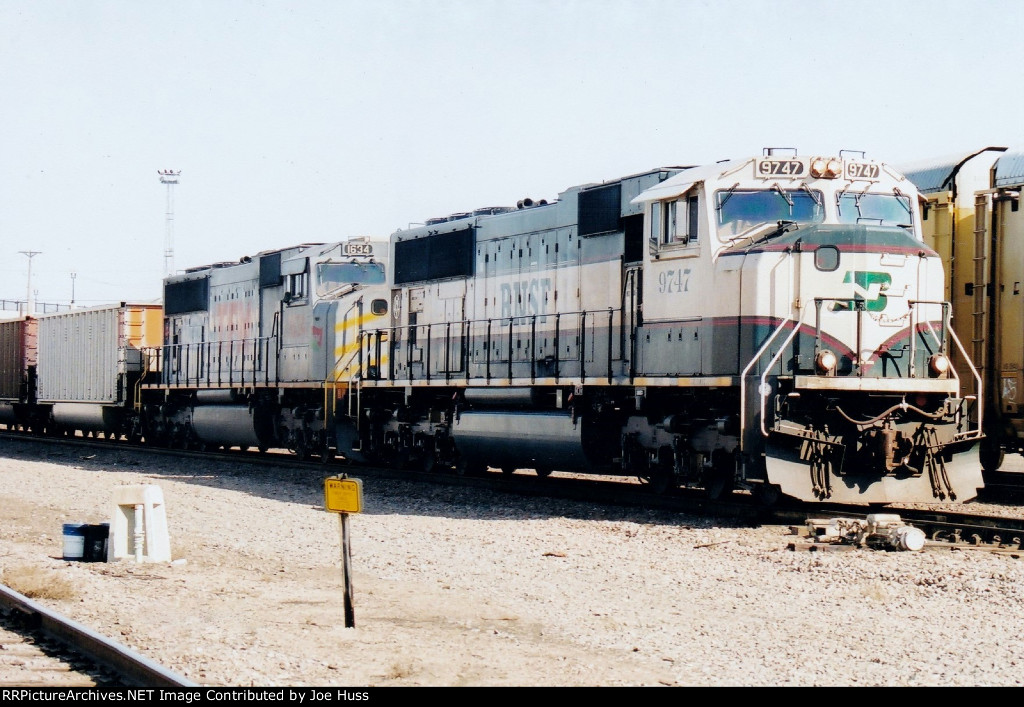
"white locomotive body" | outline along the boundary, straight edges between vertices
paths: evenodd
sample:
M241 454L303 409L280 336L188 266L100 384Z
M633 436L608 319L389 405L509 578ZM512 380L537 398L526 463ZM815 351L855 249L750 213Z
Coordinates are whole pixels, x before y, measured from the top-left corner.
M983 482L969 453L981 435L969 414L979 401L963 396L947 355L960 345L949 325L941 262L922 241L916 187L886 164L852 157L807 157L775 151L759 157L696 168L673 167L566 190L556 200L454 215L391 236L390 321L386 327L363 327L364 346L374 375L362 376L357 412L339 416L339 437L357 437L355 454L401 464L454 465L466 472L490 467L634 475L658 487L701 485L713 496L739 486L771 500L780 495L810 501L885 503L971 500Z

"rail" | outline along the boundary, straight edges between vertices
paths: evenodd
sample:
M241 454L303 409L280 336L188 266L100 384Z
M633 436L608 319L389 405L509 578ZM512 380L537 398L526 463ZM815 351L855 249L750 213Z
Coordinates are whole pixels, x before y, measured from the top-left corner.
M0 585L0 604L31 618L33 623L49 635L75 650L85 654L98 663L109 666L125 679L128 684L143 687L200 687L200 685L189 680L85 627L50 610L7 587Z

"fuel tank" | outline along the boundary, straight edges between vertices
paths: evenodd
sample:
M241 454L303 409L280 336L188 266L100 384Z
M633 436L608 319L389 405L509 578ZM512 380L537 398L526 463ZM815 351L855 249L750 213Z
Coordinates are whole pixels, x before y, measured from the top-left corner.
M453 426L452 435L460 454L470 462L495 467L528 468L570 471L588 471L591 467L585 448L585 426L581 418L574 420L567 411L549 412L501 410L475 411L464 411Z
M206 405L195 407L192 412L192 426L194 434L204 443L218 445L251 447L270 446L271 440L268 431L273 428L267 414L252 409L247 405Z
M52 410L53 421L62 427L70 429L86 431L115 431L119 429L121 419L120 410L116 407L97 404L81 403L54 403Z

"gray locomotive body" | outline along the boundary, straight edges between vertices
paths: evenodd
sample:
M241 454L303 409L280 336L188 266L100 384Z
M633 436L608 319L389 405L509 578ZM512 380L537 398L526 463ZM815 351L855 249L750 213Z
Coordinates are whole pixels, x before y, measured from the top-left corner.
M356 371L358 327L386 314L386 246L362 238L334 244L309 244L260 253L237 262L194 268L165 280L164 328L159 379L143 385L145 406L142 417L147 440L173 446L288 448L301 457L334 455L333 416L338 399L344 399Z
M391 236L390 325L363 328L364 350L389 364L361 380L358 411L338 420L358 442L353 453L392 463L454 466L466 472L489 467L633 475L658 487L701 485L713 496L738 486L772 499L781 494L798 499L877 503L970 500L982 483L968 453L981 435L968 413L977 400L959 396L960 380L946 357L957 343L942 296L942 265L922 241L915 187L885 164L865 160L769 155L699 168L666 168L564 191L557 200L458 214Z

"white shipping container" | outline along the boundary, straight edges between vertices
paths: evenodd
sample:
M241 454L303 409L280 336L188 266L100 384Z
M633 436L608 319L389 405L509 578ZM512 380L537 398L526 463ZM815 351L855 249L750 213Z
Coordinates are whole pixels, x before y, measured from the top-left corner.
M38 402L87 402L124 405L132 396L128 386L132 374L138 374L143 368L143 348L160 346L162 307L156 305L122 304L77 310L39 317L38 344Z

